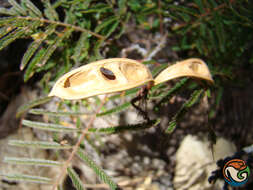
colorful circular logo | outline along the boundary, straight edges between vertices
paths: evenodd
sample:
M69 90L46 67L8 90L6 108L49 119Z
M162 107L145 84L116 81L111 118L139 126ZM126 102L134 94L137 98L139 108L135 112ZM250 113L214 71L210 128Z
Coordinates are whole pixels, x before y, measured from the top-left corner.
M225 164L225 165L223 169L223 175L226 182L232 186L240 186L246 183L248 180L250 174L250 170L248 166L247 166L243 160L239 159L233 159L229 161Z

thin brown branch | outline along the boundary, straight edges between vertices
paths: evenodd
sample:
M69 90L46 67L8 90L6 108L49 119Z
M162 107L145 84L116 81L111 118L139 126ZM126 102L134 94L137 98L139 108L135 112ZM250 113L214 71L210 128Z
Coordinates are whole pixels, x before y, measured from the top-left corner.
M208 16L209 15L214 11L217 11L226 7L228 5L225 3L222 4L216 7L211 10L210 9L205 12L206 13L201 14L198 16L199 18Z
M94 121L96 118L96 114L99 113L99 112L105 103L107 98L107 95L106 95L101 103L101 104L95 113L91 118L87 126L82 132L81 136L79 137L78 141L73 148L73 149L68 159L64 164L62 168L59 176L56 180L53 186L52 190L56 190L61 181L66 175L67 168L68 168L73 158L78 150L81 143L84 139L87 133L88 129L92 126Z
M54 24L59 25L57 26L62 26L71 28L75 30L76 31L88 33L94 36L95 36L100 39L104 39L105 37L101 35L86 29L73 25L61 22L50 20L42 18L26 17L20 16L16 17L19 19L30 20L35 21L39 21L43 23Z
M224 3L216 7L211 10L210 9L208 10L204 13L199 15L198 16L199 20L201 18L207 17L212 13L223 9L227 7L228 4L226 3ZM178 29L183 27L187 25L195 25L197 24L198 26L199 23L190 22L192 23L184 23L177 25L176 29L177 28ZM230 3L233 4L234 2L234 0L230 0Z

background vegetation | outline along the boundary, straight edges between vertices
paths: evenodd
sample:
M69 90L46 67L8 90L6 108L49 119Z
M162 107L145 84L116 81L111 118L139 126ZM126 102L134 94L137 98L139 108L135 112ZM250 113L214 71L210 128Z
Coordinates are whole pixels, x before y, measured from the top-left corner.
M194 0L190 1L156 0L121 0L117 1L73 0L59 0L53 1L45 0L37 1L23 0L19 1L9 0L5 7L0 7L0 50L7 51L11 43L22 39L26 39L21 47L27 49L23 52L19 53L22 57L14 55L25 83L31 85L38 81L44 97L48 94L56 79L73 68L99 59L125 56L143 61L152 70L154 75L166 67L167 63L192 57L199 57L206 61L212 72L216 85L211 89L205 85L201 85L191 80L183 79L175 83L173 87L168 89L168 84L164 84L152 89L149 95L149 100L156 109L155 118L149 122L144 121L137 124L98 129L91 127L93 118L89 124L84 124L80 117L84 114L81 108L92 111L98 110L96 117L100 117L118 113L131 106L129 97L135 97L138 89L132 89L126 92L126 101L110 109L105 106L99 107L97 105L120 99L120 95L116 95L104 100L94 97L95 105L86 100L76 102L66 101L58 101L57 111L41 109L33 109L33 107L49 102L51 98L40 98L20 108L17 115L22 116L27 110L31 114L47 115L49 119L47 123L28 120L22 120L23 125L43 130L51 131L53 142L27 142L19 140L11 141L11 145L52 149L69 149L73 146L77 147L75 154L96 172L97 176L112 189L120 188L85 152L85 147L82 141L75 140L82 136L83 125L89 128L89 132L109 134L152 127L159 125L159 112L164 106L169 104L172 97L181 91L185 92L187 100L169 117L170 123L161 130L165 132L172 131L189 109L203 97L210 97L210 108L208 112L209 129L214 127L221 104L222 96L226 94L227 88L239 88L243 89L251 83L252 79L251 71L253 63L253 37L252 32L253 25L252 2L245 0L238 1L230 0ZM76 189L84 189L80 179L70 164L74 155L67 162L61 162L56 150L56 161L25 158L6 158L6 162L18 164L45 165L60 165L69 175ZM7 179L34 181L42 183L52 183L59 186L60 181L37 176L19 174L4 175ZM66 145L59 143L63 133L70 133L76 134L74 142ZM71 128L62 125L62 117L76 117L75 124L76 128ZM146 41L140 40L140 35L157 37L158 42L152 42L149 48ZM136 51L124 54L132 44L138 44ZM3 97L0 103L7 104ZM142 54L143 46L145 46L146 52ZM87 140L92 135L84 135ZM63 111L67 106L70 112Z

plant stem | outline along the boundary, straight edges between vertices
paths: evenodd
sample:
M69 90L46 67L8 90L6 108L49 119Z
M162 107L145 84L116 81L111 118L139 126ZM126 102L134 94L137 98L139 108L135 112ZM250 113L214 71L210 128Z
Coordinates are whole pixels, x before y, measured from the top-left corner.
M100 39L104 39L105 37L89 30L73 25L61 22L50 20L42 18L26 17L20 16L16 17L19 19L30 20L35 21L39 21L43 23L54 24L61 26L68 27L69 27L77 31L84 32L88 33L94 36L95 36Z
M52 190L56 190L62 178L63 179L65 177L67 169L71 162L71 161L79 148L80 145L82 141L83 141L88 130L92 125L94 121L96 118L97 113L99 112L105 103L107 98L107 95L106 95L101 103L101 104L98 109L97 109L95 113L91 118L86 128L84 129L83 130L81 136L80 136L78 141L73 148L73 149L68 159L64 164L62 167L60 175L56 180L53 186Z
M206 10L206 12L197 16L199 18L198 20L200 20L200 18L207 18L209 16L213 13L217 11L218 11L222 10L221 11L229 6L227 3L224 3L216 7L211 10ZM186 26L187 25L195 25L197 26L201 23L198 21L197 22L185 23L179 24L176 28L178 29ZM234 0L230 0L230 4L233 4L234 2Z

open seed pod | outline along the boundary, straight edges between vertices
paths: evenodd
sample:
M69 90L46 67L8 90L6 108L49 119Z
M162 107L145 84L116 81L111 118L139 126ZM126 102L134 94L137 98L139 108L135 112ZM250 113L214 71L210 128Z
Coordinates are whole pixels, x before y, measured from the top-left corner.
M175 64L170 66L166 69L161 72L154 80L155 81L154 85L158 85L159 84L175 78L182 77L192 77L206 80L211 83L215 83L214 82L211 75L209 70L205 62L200 59L195 58L191 58L183 61L178 62Z
M143 85L149 82L153 82L152 76L150 72L146 66L134 60L123 58L113 58L111 59L106 59L98 61L82 66L67 73L57 80L50 93L49 96L56 96L61 98L70 100L87 98L95 95L104 94L122 91Z

